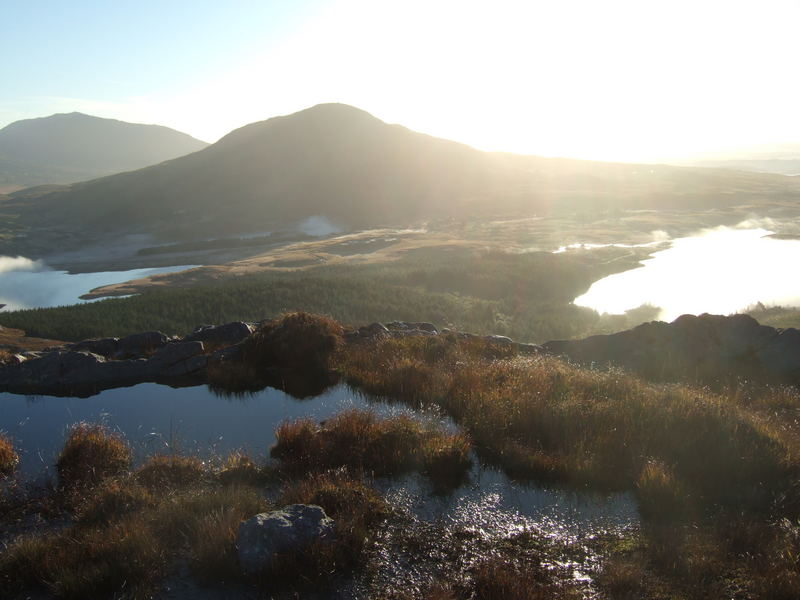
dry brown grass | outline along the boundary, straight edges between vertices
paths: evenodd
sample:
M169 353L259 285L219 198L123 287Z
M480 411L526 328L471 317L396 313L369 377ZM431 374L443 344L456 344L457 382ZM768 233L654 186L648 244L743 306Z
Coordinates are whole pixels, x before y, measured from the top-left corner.
M19 456L15 450L12 440L4 435L0 434L0 479L3 479L12 475L15 471L19 463Z
M65 488L74 488L94 485L105 479L122 474L128 469L131 463L131 449L120 435L110 431L103 425L82 423L73 426L56 464L60 485Z
M795 465L791 464L788 440L754 413L729 398L703 389L680 386L653 386L622 372L601 372L578 368L552 357L517 357L507 350L504 357L493 344L480 340L444 337L387 339L349 347L339 361L349 381L370 393L389 396L414 404L422 402L438 404L470 434L478 451L515 475L547 478L613 489L634 489L641 473L651 459L671 467L674 478L705 503L767 503L785 490Z
M339 323L328 317L301 312L289 313L261 325L243 344L243 358L245 363L258 367L275 367L298 368L305 370L326 369L332 356L343 344L343 328Z
M248 455L240 451L236 451L229 454L222 465L217 472L217 478L224 485L250 485L255 486L264 483L268 478L268 474L265 469L256 464Z
M197 457L177 455L156 455L149 458L134 474L135 479L144 486L152 490L171 489L182 487L201 485L209 476L205 464Z
M380 476L415 470L424 471L433 478L463 474L470 465L469 451L470 447L469 439L461 433L449 434L407 416L398 416L380 419L371 411L353 409L342 412L320 425L308 419L282 423L276 431L277 441L270 454L292 471L322 471L343 467L367 471Z
M278 580L303 598L305 589L317 592L329 585L335 577L345 573L351 573L364 561L364 552L369 543L378 524L391 515L392 511L389 505L375 489L367 485L361 477L354 476L343 470L315 474L288 483L281 494L278 504L283 505L299 503L320 505L335 522L335 536L332 541L316 543L304 551L281 557L265 574L268 581Z

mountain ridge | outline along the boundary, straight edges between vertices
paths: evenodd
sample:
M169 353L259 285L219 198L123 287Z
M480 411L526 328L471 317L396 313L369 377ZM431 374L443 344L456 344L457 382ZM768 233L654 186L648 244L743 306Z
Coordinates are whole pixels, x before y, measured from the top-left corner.
M130 123L120 120L97 117L79 112L53 114L49 116L16 121L0 129L0 183L9 186L28 187L41 184L67 184L144 167L202 149L209 144L176 130L161 125Z
M90 234L151 233L162 241L206 239L210 237L268 231L314 215L324 216L345 229L397 225L436 219L477 218L492 214L545 214L562 211L713 207L762 202L767 198L794 202L800 199L800 181L778 176L699 168L598 162L488 152L384 122L358 108L342 104L321 104L298 112L253 123L237 129L202 150L138 170L73 184L64 189L12 197L23 224L31 229L46 228L77 240Z

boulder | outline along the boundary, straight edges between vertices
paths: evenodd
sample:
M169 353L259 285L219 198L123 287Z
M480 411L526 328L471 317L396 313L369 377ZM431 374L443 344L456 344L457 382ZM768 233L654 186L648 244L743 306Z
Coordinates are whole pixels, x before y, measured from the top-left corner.
M756 354L766 369L781 378L800 383L800 331L794 328L780 330L776 330L776 335L756 350Z
M201 354L180 361L172 365L158 374L161 377L170 378L177 377L181 377L194 374L206 368L208 364L208 356Z
M118 340L118 345L117 350L114 354L114 358L138 358L152 353L168 343L169 339L165 334L157 331L150 331L127 336Z
M253 328L249 324L242 322L233 322L218 326L200 326L193 332L185 337L183 341L198 341L219 346L230 346L241 342L249 336L253 332Z
M512 339L506 336L498 335L487 335L484 339L490 342L505 346L509 346L514 343Z
M103 338L86 340L70 345L68 349L75 351L86 351L109 358L117 352L119 344L119 339L115 337L110 338Z
M13 392L38 392L61 391L87 383L94 383L100 376L98 366L104 363L105 359L101 356L86 352L62 351L54 351L39 357L31 358L17 365L12 365L0 370L0 388L6 389Z
M213 352L208 362L217 363L222 363L241 359L243 350L242 349L242 344L238 343L227 347L221 348Z
M169 343L159 349L150 357L148 362L154 374L158 375L172 366L204 353L204 343L200 341L195 341L185 342L175 342Z
M389 329L381 323L376 322L369 325L359 328L358 332L360 336L366 337L385 336L389 334Z
M316 505L294 504L272 512L258 514L240 524L236 542L239 561L242 568L246 573L252 574L257 573L267 567L279 554L301 552L309 547L314 541L332 539L334 521L328 517L322 508Z

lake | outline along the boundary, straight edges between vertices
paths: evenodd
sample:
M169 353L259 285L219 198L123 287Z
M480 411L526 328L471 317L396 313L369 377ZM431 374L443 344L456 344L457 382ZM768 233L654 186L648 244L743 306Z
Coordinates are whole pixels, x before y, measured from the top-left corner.
M158 274L174 272L192 268L197 265L190 265L117 271L72 274L51 269L41 261L36 261L23 257L0 256L0 304L6 304L5 311L30 308L49 307L74 304L84 302L79 297L97 287L128 281Z
M646 304L661 308L660 320L671 321L683 314L731 314L756 304L793 306L800 305L800 282L793 275L793 268L800 260L800 241L795 239L780 239L769 237L773 232L762 228L740 228L718 227L692 236L673 240L669 249L654 252L639 268L611 275L595 282L585 294L575 299L574 304L591 308L603 313L620 314Z

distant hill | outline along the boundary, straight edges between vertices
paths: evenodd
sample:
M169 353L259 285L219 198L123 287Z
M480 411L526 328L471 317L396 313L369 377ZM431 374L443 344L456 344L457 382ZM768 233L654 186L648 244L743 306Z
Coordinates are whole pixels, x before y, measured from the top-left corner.
M757 172L781 174L795 176L800 175L800 143L784 143L763 145L724 152L703 154L681 160L669 161L678 164L693 166L734 169Z
M342 104L323 104L286 116L244 126L203 150L150 167L56 189L44 189L12 194L4 209L19 214L18 223L34 230L45 228L65 240L81 240L92 234L154 233L164 240L188 240L273 230L281 224L319 214L344 228L405 224L419 220L518 213L544 214L556 211L637 208L713 207L778 200L800 201L800 180L763 174L659 165L640 165L545 158L479 151L470 147L387 124L361 110Z
M47 117L17 121L0 130L0 187L26 187L48 183L60 184L77 182L115 173L137 169L200 150L209 145L188 135L162 126L136 124L74 112L67 114L57 114Z

